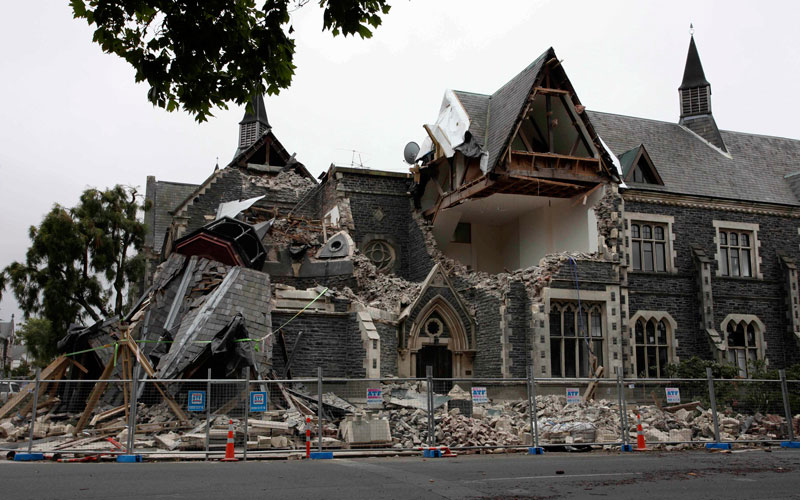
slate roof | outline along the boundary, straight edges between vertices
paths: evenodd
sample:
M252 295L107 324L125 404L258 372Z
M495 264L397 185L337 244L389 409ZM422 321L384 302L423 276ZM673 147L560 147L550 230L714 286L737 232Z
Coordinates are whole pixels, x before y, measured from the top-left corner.
M184 299L185 314L181 317L177 331L167 353L159 362L157 370L160 377L165 378L176 377L200 356L208 347L208 343L221 333L237 313L243 314L246 329L250 338L258 339L263 338L271 331L270 301L270 287L269 276L265 273L237 266L229 268L220 283L214 285L207 295L191 297L192 288ZM202 283L204 266L214 266L219 264L200 258L193 277L197 287ZM260 353L262 358L271 358L271 351L267 353ZM251 349L252 345L248 344L241 347Z
M797 171L800 157L800 140L720 130L729 154L725 155L679 124L648 119L586 110L591 122L598 133L615 154L619 155L641 144L645 146L665 186L637 186L637 189L653 189L681 194L789 205L800 205L788 181L784 177Z
M152 208L145 214L145 222L147 226L147 232L145 238L145 245L151 247L156 253L160 253L162 248L165 234L172 221L172 212L199 186L195 184L180 183L165 181L156 181L153 177L153 182L148 182L147 186L146 199L152 203Z
M454 93L465 109L470 118L470 125L469 130L472 135L481 146L485 146L486 142L486 125L489 99L488 95L462 91L454 91Z
M470 117L470 132L489 154L488 165L490 170L495 166L504 147L509 142L513 126L523 109L523 105L533 89L536 80L542 68L546 62L555 56L554 50L550 48L542 54L526 68L490 96L461 91L454 91Z
M5 322L0 322L0 338L6 339L10 339L14 337L15 328L14 327L14 323L13 318L11 321Z

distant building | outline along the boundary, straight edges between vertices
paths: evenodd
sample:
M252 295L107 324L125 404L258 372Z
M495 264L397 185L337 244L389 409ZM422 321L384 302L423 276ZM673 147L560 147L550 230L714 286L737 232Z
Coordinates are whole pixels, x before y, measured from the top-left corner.
M0 321L0 376L8 369L10 369L13 358L12 353L12 346L14 345L15 337L15 326L14 315L12 315L10 321L6 322Z

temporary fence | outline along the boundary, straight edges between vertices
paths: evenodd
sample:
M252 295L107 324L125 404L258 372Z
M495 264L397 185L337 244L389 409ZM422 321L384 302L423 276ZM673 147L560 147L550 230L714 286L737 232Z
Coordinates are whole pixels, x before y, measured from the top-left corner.
M129 454L206 459L223 458L229 427L233 426L236 458L241 459L307 454L307 445L311 452L374 451L388 453L418 452L427 448L446 447L455 452L527 450L532 447L583 449L635 445L639 422L648 447L683 447L706 443L751 444L793 441L800 432L800 380L786 380L782 371L780 380L724 379L614 379L452 378L433 377L356 379L325 377L320 369L317 377L287 380L216 379L208 372L205 379L158 380L136 377L119 380L22 380L23 393L7 395L0 408L0 450L76 457ZM310 447L306 442L309 428Z

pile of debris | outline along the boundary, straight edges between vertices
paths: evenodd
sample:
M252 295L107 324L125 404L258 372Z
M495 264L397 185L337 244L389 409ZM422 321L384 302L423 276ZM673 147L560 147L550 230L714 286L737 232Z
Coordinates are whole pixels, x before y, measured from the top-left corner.
M303 392L302 385L293 389L285 386L281 392L288 400L286 407L250 416L246 430L243 416L244 396L237 396L216 411L207 430L204 413L189 413L185 419L178 418L168 399L153 405L138 404L135 446L141 452L173 452L206 450L206 441L212 454L223 451L230 420L234 424L237 446L241 448L247 435L247 450L304 450L306 418L310 418L315 443L317 438L317 396ZM382 384L383 403L379 408L365 406L364 399L346 400L331 392L323 395L323 446L330 448L366 448L417 449L428 443L427 383L421 381ZM468 393L456 385L448 395L436 394L433 399L435 443L452 447L507 447L530 446L533 441L528 402L524 400L496 401L484 404L473 404ZM60 399L44 397L37 410L34 438L52 451L113 450L128 439L126 406L98 405L87 424L80 430L79 414L60 411ZM617 402L602 399L568 405L564 396L544 395L536 399L536 418L541 445L611 444L620 442L620 414ZM706 442L714 440L713 414L697 401L667 408L628 403L629 442L636 441L636 411L640 415L645 438L649 447L685 448L688 442ZM732 442L779 440L789 436L785 418L774 414L741 415L729 411L720 413L719 423L722 440ZM29 438L30 404L0 421L0 444L24 441ZM800 433L799 414L792 422L796 432Z
M483 405L471 405L471 416L464 415L459 407L449 408L443 404L451 398L436 396L434 417L437 443L453 447L500 446L530 445L532 441L527 401L509 401ZM617 443L621 441L619 405L616 401L594 400L577 404L567 404L564 396L538 396L536 417L541 444ZM712 411L695 402L678 407L661 409L653 405L628 405L629 441L636 442L636 410L641 415L643 431L648 444L713 441L714 435ZM393 446L397 448L413 448L425 445L428 435L428 420L424 382L413 384L389 385L384 387L384 410L378 412L376 417L387 419L390 424ZM751 416L721 414L719 419L721 439L725 441L750 441L785 439L788 435L785 419L779 415L757 413ZM800 415L792 421L796 430L800 426ZM403 398L396 397L399 388L407 392Z
M287 169L275 175L248 175L244 177L243 184L246 189L253 185L267 188L276 191L292 191L297 198L318 185L306 176L302 175L291 169Z
M374 264L365 256L357 251L353 256L354 275L358 289L356 293L347 286L338 292L344 297L367 306L398 313L418 296L422 284L411 282L393 274L379 272Z

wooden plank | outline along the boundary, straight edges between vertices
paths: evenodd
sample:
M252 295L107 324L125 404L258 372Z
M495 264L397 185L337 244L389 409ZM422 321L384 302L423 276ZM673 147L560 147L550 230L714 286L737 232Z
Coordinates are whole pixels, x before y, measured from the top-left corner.
M676 405L667 407L663 407L663 411L665 411L673 413L681 409L692 410L696 409L697 407L701 405L701 401L693 401L693 402Z
M567 96L571 95L571 92L567 90L558 89L542 87L535 87L534 90L537 93L545 95L567 95Z
M125 411L125 406L123 405L105 411L98 414L93 417L89 424L91 426L95 426L97 423L117 415Z
M189 417L185 414L181 408L175 401L169 393L163 388L161 383L157 382L153 382L156 388L164 398L172 411L178 418L180 421L185 422L189 421Z
M78 433L84 428L94 408L103 392L108 385L107 380L111 375L114 368L113 360L107 363L100 377L100 382L96 383L94 388L92 390L85 409L77 423L75 432Z
M35 388L35 382L31 382L24 387L0 409L0 419L5 417L10 411L18 405L30 394L32 395ZM68 362L66 356L60 356L44 369L40 374L40 378L44 380L49 378L64 364Z
M452 192L442 198L442 202L438 209L439 210L448 208L466 199L476 195L482 191L492 186L496 182L485 175L457 191Z
M598 366L594 374L593 378L589 384L583 396L583 401L586 401L594 397L595 390L598 383L598 380L601 376L604 370L604 366Z
M88 374L88 370L84 365L73 359L72 358L68 358L71 364L85 374Z
M570 206L573 207L578 205L582 203L585 203L589 196L602 186L604 184L598 184L592 188L588 191L580 194L574 197Z

